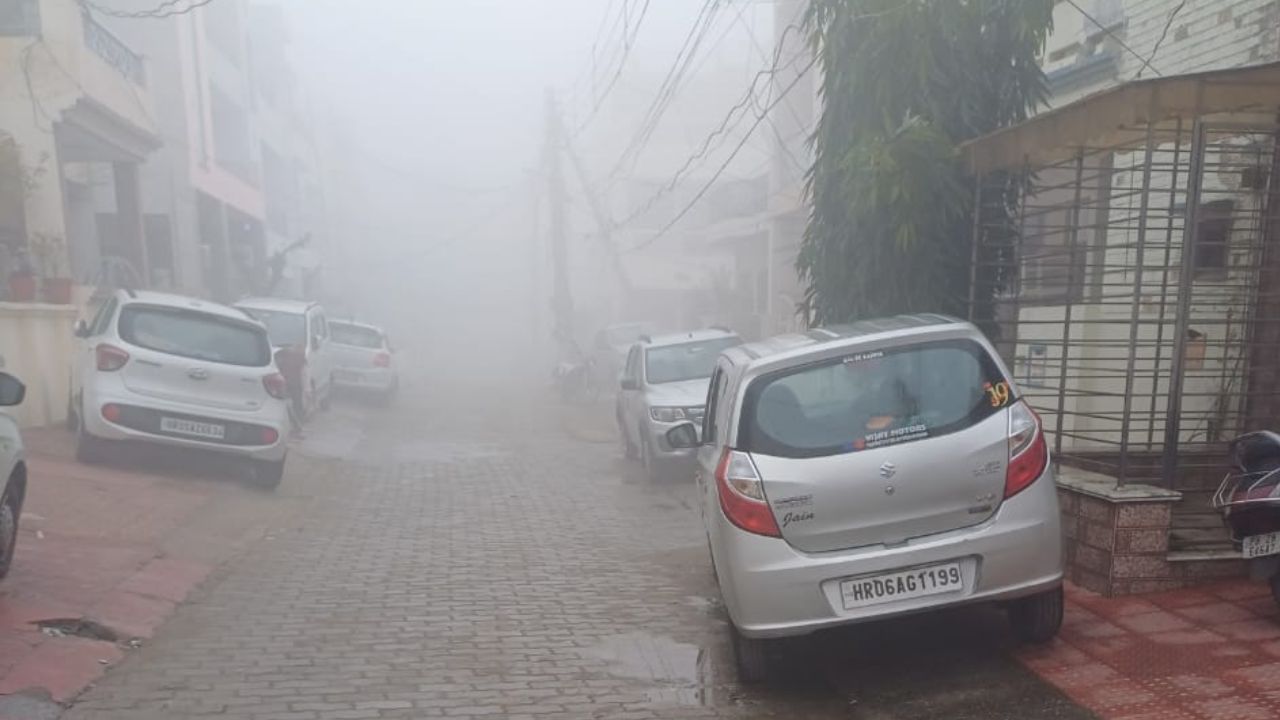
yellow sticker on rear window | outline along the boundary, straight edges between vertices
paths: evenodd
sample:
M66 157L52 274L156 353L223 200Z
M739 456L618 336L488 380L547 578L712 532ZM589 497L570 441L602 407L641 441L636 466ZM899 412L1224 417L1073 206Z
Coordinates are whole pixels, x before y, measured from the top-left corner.
M1001 381L994 383L986 382L983 386L985 391L988 395L992 407L999 408L1005 405L1010 401L1011 393L1008 383L1005 381Z

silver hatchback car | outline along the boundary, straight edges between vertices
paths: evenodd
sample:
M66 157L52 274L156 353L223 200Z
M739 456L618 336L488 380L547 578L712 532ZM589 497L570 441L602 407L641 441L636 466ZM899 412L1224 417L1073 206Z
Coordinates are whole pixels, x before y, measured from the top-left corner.
M711 381L702 428L686 422L667 432L672 447L696 447L701 507L717 578L732 624L739 675L746 681L762 680L768 671L771 639L805 634L823 628L981 601L1006 602L1013 631L1023 641L1042 642L1053 637L1061 625L1063 564L1059 510L1041 419L1026 405L994 349L974 325L939 315L915 315L822 329L730 348L722 353Z

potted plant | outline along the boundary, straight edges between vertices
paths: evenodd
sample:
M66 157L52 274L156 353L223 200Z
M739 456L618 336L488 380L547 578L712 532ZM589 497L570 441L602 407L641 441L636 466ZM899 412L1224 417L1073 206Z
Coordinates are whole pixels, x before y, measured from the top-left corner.
M42 277L43 295L45 301L54 304L70 304L72 300L73 281L65 271L65 242L59 237L43 233L36 233L32 243L33 249L39 260Z
M7 298L8 302L34 302L36 295L36 279L26 251L20 251L14 268L8 276Z

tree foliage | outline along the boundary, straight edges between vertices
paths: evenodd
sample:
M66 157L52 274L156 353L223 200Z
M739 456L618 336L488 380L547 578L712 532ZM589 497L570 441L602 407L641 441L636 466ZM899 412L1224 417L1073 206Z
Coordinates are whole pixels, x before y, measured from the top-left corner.
M806 290L801 310L809 323L828 323L907 312L966 313L970 280L974 179L967 177L956 150L960 143L1022 120L1045 98L1045 79L1036 60L1051 27L1053 0L811 0L806 22L823 71L820 88L824 106L814 135L815 163L808 180L813 209L796 265ZM993 204L997 213L1010 213L1016 201L1016 183L1002 182L1003 201ZM989 291L999 283L985 282Z

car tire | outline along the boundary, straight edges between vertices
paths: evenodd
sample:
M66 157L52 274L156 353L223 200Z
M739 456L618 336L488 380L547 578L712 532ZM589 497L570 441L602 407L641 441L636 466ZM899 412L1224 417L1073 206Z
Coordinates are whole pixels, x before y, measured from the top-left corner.
M0 579L4 578L9 572L15 552L21 507L16 492L11 496L7 495L0 499Z
M730 624L732 649L739 682L747 685L764 683L771 677L773 642L763 639L746 638L734 625Z
M627 431L625 423L619 413L616 418L624 458L627 460L635 460L640 456Z
M328 411L331 407L332 401L333 385L332 378L330 378L324 394L319 401L319 407L321 411Z
M257 460L252 463L252 477L254 482L258 487L269 490L275 490L281 483L284 476L287 457L277 461L271 461Z
M656 484L662 481L663 478L658 464L653 457L652 444L648 439L642 439L641 444L641 458L645 479L651 484Z
M98 438L90 434L81 420L78 424L76 439L75 459L82 464L96 464L102 461L107 441Z
M1273 599L1278 604L1280 604L1280 571L1277 571L1269 580L1269 584Z
M1060 587L1013 601L1008 608L1008 616L1013 633L1018 640L1025 643L1041 644L1047 642L1056 636L1062 624L1064 607L1063 589Z

